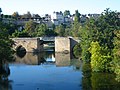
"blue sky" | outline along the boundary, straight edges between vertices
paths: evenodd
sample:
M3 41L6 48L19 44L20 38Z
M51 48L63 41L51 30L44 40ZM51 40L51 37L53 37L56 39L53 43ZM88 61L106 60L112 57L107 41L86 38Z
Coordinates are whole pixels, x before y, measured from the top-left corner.
M52 14L54 10L55 11L59 11L70 10L70 11L72 15L75 11L76 10L80 10L78 11L82 14L95 13L99 13L103 12L106 8L109 8L114 11L116 10L120 12L120 0L0 0L0 7L1 7L3 12L1 13L6 14L11 14L16 11L20 12L19 13L19 14L23 14L27 12L28 11L30 11L33 15L33 13L36 14L41 14L39 15L46 14Z

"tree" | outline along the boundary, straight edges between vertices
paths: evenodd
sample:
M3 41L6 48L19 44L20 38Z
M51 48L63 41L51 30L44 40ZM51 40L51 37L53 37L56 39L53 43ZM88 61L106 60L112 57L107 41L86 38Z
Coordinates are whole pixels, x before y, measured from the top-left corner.
M32 16L30 12L28 11L26 14L22 15L22 18L29 18L29 20Z
M95 41L99 42L100 47L107 48L108 50L109 51L105 53L108 54L112 55L112 51L114 47L113 43L113 39L115 35L114 34L114 30L118 30L120 27L120 23L118 17L118 13L113 11L111 11L108 9L106 9L105 12L103 12L99 18L95 20L96 19L91 19L86 22L82 27L80 31L79 29L81 40L82 55L82 59L86 61L90 56L90 54L86 52L88 52L88 50L89 46L90 48L90 44L93 40L93 42L97 42Z
M78 10L75 10L75 22L80 22L80 15L81 15Z
M26 32L30 35L28 36L34 36L36 25L36 23L31 20L29 21L25 24L25 28Z
M36 28L36 30L35 35L39 37L44 36L46 36L46 31L47 33L48 27L45 25L47 24L41 23L43 24L39 24Z
M70 11L69 10L65 10L64 12L64 16L70 15Z
M21 31L15 30L15 31L12 35L13 39L15 37L30 37L26 30Z
M110 71L110 62L112 61L111 56L106 52L108 52L107 48L104 48L100 46L98 42L91 42L91 48L90 46L89 50L91 54L91 67L93 72L106 72Z
M74 22L72 25L72 29L71 33L72 31L72 36L77 37L79 37L79 31L81 27L81 24L79 22L75 21Z
M12 18L13 16L16 20L19 16L19 13L18 12L14 12L12 15Z
M13 44L12 40L9 39L9 36L8 31L5 27L5 23L4 25L1 21L0 24L0 63L2 63L4 61L9 60L7 61L12 60L12 47L11 49L12 46L12 42Z
M61 24L55 28L55 32L60 36L65 36L65 25Z
M72 25L72 36L77 37L79 37L79 34L78 34L81 26L80 21L80 14L77 9L75 12L75 19Z
M116 80L120 82L120 30L118 30L114 32L116 36L114 38L114 46L115 46L113 50L114 59L113 60L113 65L112 63L113 67L113 71L115 72L116 76Z
M106 9L105 12L102 13L100 17L96 20L94 24L96 25L96 31L93 31L96 33L94 35L97 41L99 41L100 45L104 47L108 47L108 50L109 48L111 53L111 51L114 47L113 42L114 34L114 30L118 30L120 27L120 20L118 18L118 13L110 10L108 9Z

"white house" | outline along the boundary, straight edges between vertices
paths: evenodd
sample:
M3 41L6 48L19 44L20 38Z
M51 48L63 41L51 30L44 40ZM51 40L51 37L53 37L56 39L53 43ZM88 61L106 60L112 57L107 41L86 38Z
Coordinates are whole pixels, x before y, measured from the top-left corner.
M54 24L57 23L59 24L64 23L64 17L62 12L61 11L59 12L53 12L53 15L52 20Z
M53 22L56 27L57 25L58 27L59 23L58 19L52 19L52 24Z

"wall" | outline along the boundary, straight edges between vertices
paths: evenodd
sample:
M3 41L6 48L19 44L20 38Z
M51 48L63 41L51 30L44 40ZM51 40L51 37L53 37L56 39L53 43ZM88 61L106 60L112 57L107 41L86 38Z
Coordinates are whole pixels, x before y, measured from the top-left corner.
M43 51L43 45L41 43L43 42L39 40L41 39L37 38L12 38L12 39L14 42L13 48L15 51L17 47L21 46L25 48L27 52L39 52Z
M66 51L70 52L70 39L66 37L55 37L55 52L62 52Z
M78 38L68 37L55 37L55 52L66 52L64 51L72 52L73 48L77 43L78 45L78 42L80 42Z

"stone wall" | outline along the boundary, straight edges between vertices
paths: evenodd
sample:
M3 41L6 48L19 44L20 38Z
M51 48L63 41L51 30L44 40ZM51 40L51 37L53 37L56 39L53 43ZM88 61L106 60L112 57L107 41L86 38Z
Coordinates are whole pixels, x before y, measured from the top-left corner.
M70 52L70 39L66 37L55 37L55 52L62 52L66 51Z
M65 52L66 54L66 51L71 52L72 52L73 48L77 43L78 45L78 42L80 42L78 38L68 37L55 37L55 52Z
M12 39L14 42L13 48L16 52L17 47L21 46L25 48L26 50L26 52L39 52L43 51L43 45L41 43L43 42L39 40L41 39L37 38L12 38Z

